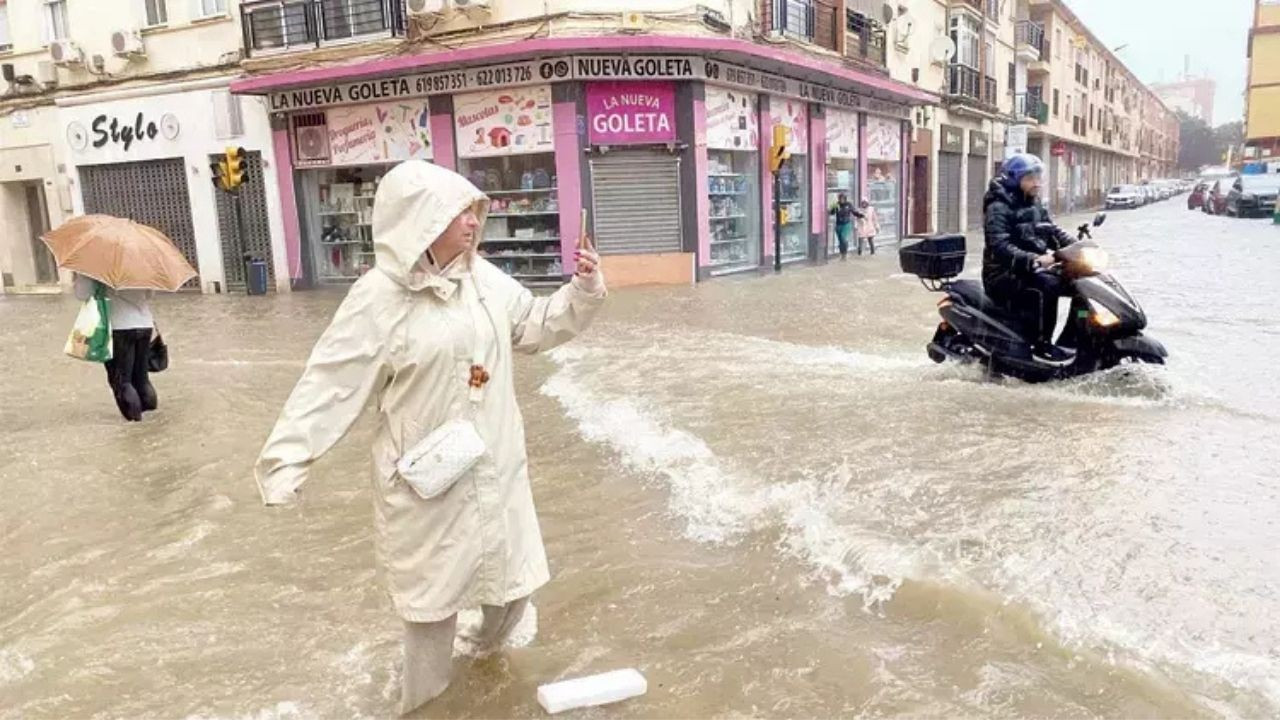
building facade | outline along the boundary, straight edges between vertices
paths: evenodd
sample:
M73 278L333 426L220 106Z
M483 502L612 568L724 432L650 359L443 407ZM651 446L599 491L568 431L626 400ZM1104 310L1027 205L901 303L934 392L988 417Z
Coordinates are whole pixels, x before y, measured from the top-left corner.
M1216 83L1211 77L1193 77L1187 74L1184 78L1175 82L1152 85L1152 89L1163 102L1168 109L1175 112L1181 112L1189 116L1198 118L1210 126L1214 126L1214 103L1216 91Z
M235 0L101 0L90 3L62 0L9 0L0 3L0 63L5 73L0 95L0 268L8 291L56 291L70 280L58 271L38 235L74 214L103 213L129 217L165 231L200 274L189 287L215 293L244 283L244 255L266 259L278 289L288 290L281 207L272 177L263 177L275 164L273 137L263 101L231 95L229 85L240 69L242 37ZM230 145L246 149L250 179L242 192L246 232L238 232L230 199L213 187L209 162Z
M419 157L467 175L493 198L481 253L526 284L559 284L567 274L584 216L615 282L686 282L771 266L778 252L783 262L823 260L830 245L829 203L839 191L871 197L879 210L884 238L898 238L904 231L907 128L912 106L937 102L935 94L888 77L882 25L865 13L880 12L881 3L722 0L675 8L664 2L493 3L444 1L322 0L294 11L276 2L245 2L240 9L247 60L232 92L260 98L269 106L277 155L276 177L284 204L288 262L297 283L351 280L372 267L370 208L379 180L394 162ZM788 128L790 157L775 180L767 166L772 129ZM329 36L337 5L350 11L338 42Z
M1251 162L1274 162L1280 160L1280 3L1275 0L1256 0L1253 26L1250 31L1248 89L1246 103L1245 160Z

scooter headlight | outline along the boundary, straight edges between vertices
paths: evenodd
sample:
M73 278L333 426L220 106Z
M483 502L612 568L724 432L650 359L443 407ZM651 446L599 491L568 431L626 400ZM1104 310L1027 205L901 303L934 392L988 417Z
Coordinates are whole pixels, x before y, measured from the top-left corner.
M1121 322L1119 317L1107 308L1096 301L1090 300L1089 302L1092 312L1092 319L1099 327L1106 328L1110 328L1117 325Z
M1081 249L1079 259L1080 264L1090 271L1095 272L1102 272L1109 266L1109 256L1106 251L1098 247L1089 247Z

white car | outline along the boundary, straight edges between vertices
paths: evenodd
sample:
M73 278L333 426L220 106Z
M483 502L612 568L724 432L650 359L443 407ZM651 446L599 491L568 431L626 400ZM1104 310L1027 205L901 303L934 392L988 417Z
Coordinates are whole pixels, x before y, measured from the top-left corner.
M1131 209L1139 207L1143 204L1143 199L1138 187L1133 185L1119 185L1111 188L1106 197L1106 209L1127 208Z

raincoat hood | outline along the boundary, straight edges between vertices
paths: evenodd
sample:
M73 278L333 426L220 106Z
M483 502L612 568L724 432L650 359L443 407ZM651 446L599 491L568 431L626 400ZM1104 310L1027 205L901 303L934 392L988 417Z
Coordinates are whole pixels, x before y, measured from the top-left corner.
M470 206L482 225L477 230L477 237L481 236L489 204L487 196L461 175L425 161L416 160L401 163L384 176L376 191L373 218L373 234L377 268L403 287L413 287L413 269L424 252L431 247L455 218Z

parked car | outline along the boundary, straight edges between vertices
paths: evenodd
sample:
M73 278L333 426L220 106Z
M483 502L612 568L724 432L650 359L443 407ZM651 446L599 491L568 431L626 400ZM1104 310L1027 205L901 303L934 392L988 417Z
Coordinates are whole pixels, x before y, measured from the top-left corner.
M1141 201L1138 187L1133 185L1119 185L1111 188L1106 197L1106 209L1124 208L1133 209L1141 206Z
M1203 181L1197 181L1188 196L1187 201L1187 209L1192 210L1203 209L1205 196L1209 188L1210 183Z
M1220 179L1213 182L1208 193L1206 193L1203 209L1205 213L1221 215L1226 212L1226 208L1227 196L1235 180L1234 176Z
M1235 217L1269 217L1274 214L1278 195L1280 191L1280 174L1258 174L1254 175L1243 175L1236 179L1227 195L1226 206L1226 214Z
M1140 185L1138 188L1142 198L1142 204L1147 205L1155 202L1156 198L1153 188L1149 185Z

